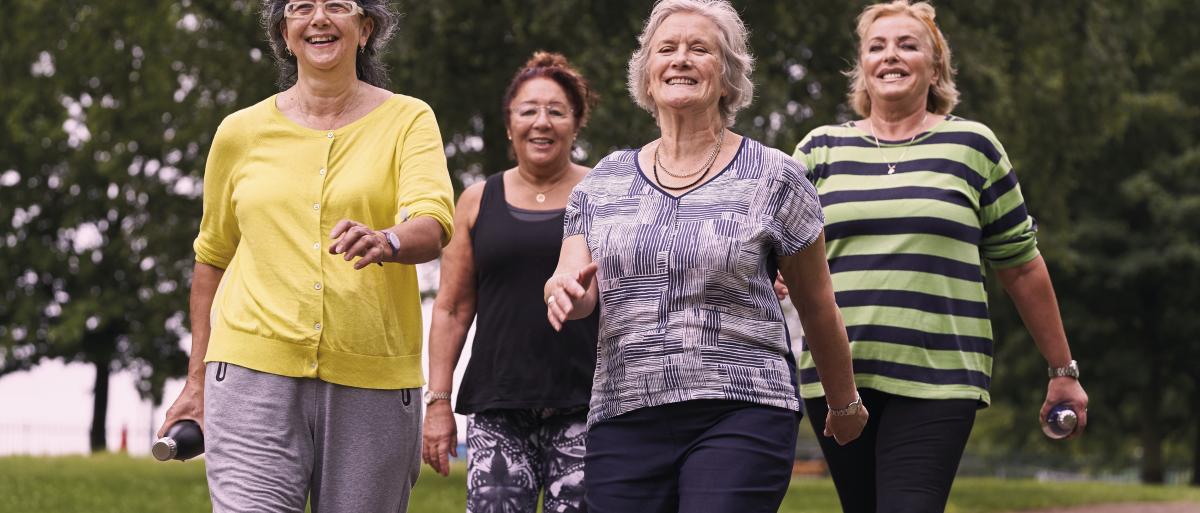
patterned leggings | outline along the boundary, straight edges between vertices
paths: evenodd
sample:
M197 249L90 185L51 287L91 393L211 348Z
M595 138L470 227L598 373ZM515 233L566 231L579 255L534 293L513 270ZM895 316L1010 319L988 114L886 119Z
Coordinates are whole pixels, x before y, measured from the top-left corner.
M524 410L510 409L479 412L469 417L467 432L468 456L468 482L467 513L536 513L539 492L543 491L543 511L547 513L585 513L583 479L583 471L586 436L586 408Z

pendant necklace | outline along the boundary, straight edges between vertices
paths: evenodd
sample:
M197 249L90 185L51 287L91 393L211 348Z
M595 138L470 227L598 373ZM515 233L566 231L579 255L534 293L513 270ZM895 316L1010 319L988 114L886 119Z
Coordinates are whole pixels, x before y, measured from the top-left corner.
M654 176L655 180L662 188L675 191L688 189L696 185L706 177L721 149L724 137L724 132L722 131L717 140L715 146L703 165L695 171L690 173L678 174L672 172L660 164L659 151L661 147L661 142L656 146L654 154L653 167ZM660 166L665 173L671 176L678 178L686 178L698 175L697 179L690 183L682 186L669 186L663 183L658 173Z
M883 152L874 128L874 124L869 117L867 120L873 139L882 158L888 169L887 174L891 175L895 173L896 167L899 163L903 162L916 137L924 132L920 128L926 123L928 116L928 112L926 112L918 129L917 133L913 135L907 143L905 143L905 148L898 159L893 164L886 159L886 154Z
M542 205L546 200L546 194L554 190L566 177L569 172L569 168L564 173L547 188L538 192L535 188L535 194L534 198L537 203ZM522 175L518 169L518 174L524 182L525 181L533 189L533 183Z

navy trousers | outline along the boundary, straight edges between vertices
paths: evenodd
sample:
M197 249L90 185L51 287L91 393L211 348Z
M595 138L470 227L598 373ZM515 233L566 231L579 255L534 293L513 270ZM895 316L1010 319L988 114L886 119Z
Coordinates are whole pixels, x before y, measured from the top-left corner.
M785 409L738 401L714 400L694 400L636 410L595 424L589 429L585 462L586 505L590 513L732 513L777 512L790 482L800 413Z

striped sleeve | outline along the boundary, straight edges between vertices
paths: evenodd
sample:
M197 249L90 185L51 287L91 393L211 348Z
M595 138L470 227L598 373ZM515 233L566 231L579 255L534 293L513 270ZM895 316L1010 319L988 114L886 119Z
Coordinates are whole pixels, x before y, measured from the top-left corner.
M1037 223L1027 210L1017 177L1002 146L993 136L991 141L999 152L999 158L990 168L989 176L980 193L979 222L982 229L981 254L986 262L994 268L1010 268L1029 262L1039 255L1036 238Z
M592 219L594 213L587 190L598 171L603 172L611 163L612 154L602 159L575 187L569 196L564 215L563 239L576 235L582 235L587 236L590 231Z
M813 153L816 129L806 135L797 145L793 153L792 157L803 166L805 176L809 182L815 183L816 177L813 171L817 163Z
M779 188L772 206L774 214L768 225L773 234L772 247L778 255L785 256L794 254L808 247L817 239L824 227L824 217L815 187L806 179L805 167L795 160L781 154L782 165Z

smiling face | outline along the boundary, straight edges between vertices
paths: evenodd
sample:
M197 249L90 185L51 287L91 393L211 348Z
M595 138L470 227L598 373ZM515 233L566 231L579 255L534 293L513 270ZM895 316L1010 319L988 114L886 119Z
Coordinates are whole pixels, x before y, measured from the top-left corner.
M538 77L524 81L509 104L508 131L518 162L540 166L568 162L576 132L578 128L565 91L554 81L548 78Z
M341 67L354 71L356 53L361 45L365 45L374 27L373 22L369 17L358 14L344 16L330 15L324 6L313 10L312 15L305 18L285 18L282 22L282 33L289 50L294 54L300 71L331 70Z
M677 13L666 18L651 37L649 45L651 51L647 66L646 77L649 95L659 111L704 108L717 109L719 100L725 93L721 78L722 65L718 40L720 36L719 28L707 17L693 13Z
M934 49L926 28L919 20L907 15L893 15L880 18L873 22L864 37L860 51L860 63L867 90L873 104L924 101L928 96L930 86L937 78L934 62Z

